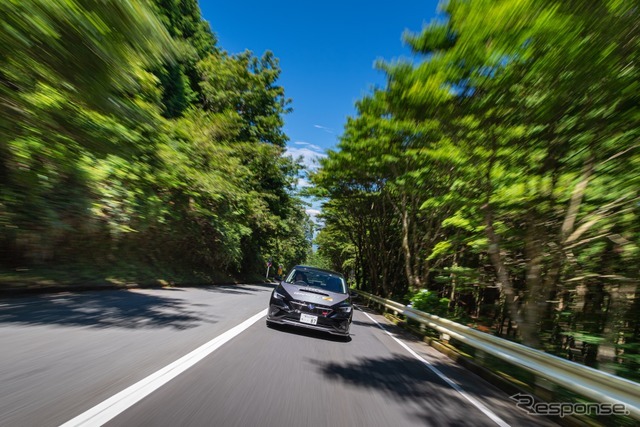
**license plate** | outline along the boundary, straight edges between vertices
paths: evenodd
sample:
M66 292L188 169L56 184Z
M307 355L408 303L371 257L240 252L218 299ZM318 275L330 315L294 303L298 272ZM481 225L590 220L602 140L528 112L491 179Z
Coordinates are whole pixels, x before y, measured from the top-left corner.
M309 324L314 325L316 325L318 317L317 316L313 316L302 313L301 312L300 318L300 322Z

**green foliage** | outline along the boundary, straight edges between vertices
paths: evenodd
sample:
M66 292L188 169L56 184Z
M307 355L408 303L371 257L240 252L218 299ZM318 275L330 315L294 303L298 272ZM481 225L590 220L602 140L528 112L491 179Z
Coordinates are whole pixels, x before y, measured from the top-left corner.
M203 95L199 86L201 76L197 69L197 62L218 51L215 45L215 38L206 22L202 20L200 10L196 0L154 0L156 13L164 24L168 32L177 42L177 49L176 60L155 68L155 72L161 82L163 113L166 117L173 118L181 116L190 106L202 99Z
M450 0L442 6L447 17L404 37L416 55L413 61L378 64L387 76L387 84L356 103L357 115L348 119L338 149L321 162L321 169L312 176L316 194L325 198L325 227L318 235L319 248L336 266L348 253L360 286L388 297L426 289L451 297L450 309L477 319L487 319L498 334L518 333L517 338L530 345L565 355L585 344L584 363L623 364L631 366L638 337L638 271L640 242L638 137L640 126L639 69L631 65L640 56L640 36L637 31L638 9L629 2L610 1L586 3L555 0ZM437 296L424 296L435 309L440 305Z
M306 259L305 264L316 267L326 269L333 269L333 267L330 260L322 256L322 254L317 251L310 251Z
M281 129L284 123L281 115L289 111L287 106L290 101L284 97L284 89L275 84L280 74L278 61L271 52L267 52L260 58L253 57L250 51L233 56L225 54L211 55L198 63L197 67L201 80L200 85L203 105L207 110L218 112L229 107L243 119L238 138L243 141L261 141L284 147L287 140Z
M62 107L60 101L71 99L80 105L106 113L115 113L126 119L126 114L135 113L128 98L116 95L139 89L138 74L143 67L151 67L165 60L171 60L175 51L175 44L157 18L141 2L125 1L110 3L89 0L11 1L0 4L0 13L3 17L3 30L0 34L0 105L0 126L4 134L11 134L29 126L40 128L46 122L40 113L40 108ZM64 132L66 128L59 126L55 130ZM140 118L135 114L131 119ZM48 126L56 126L51 121Z
M412 308L434 315L444 317L448 317L448 308L450 300L446 298L440 298L435 292L424 289L415 294L410 300Z
M283 115L288 111L283 88L276 84L280 74L277 59L268 51L260 59L247 52L232 56L214 46L216 41L195 0L128 0L109 2L89 0L9 1L0 5L4 28L0 35L0 246L4 267L82 263L106 264L126 259L143 264L168 266L195 271L242 273L261 271L264 254L275 254L285 264L302 262L309 247L309 220L300 199L292 191L300 167L284 155Z

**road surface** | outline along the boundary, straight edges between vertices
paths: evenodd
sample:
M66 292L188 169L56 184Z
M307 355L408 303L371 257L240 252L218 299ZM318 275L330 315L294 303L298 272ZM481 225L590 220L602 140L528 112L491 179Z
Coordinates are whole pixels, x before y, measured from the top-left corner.
M202 288L185 288L52 294L0 300L0 426L58 426L62 425L157 426L439 426L553 425L546 420L523 413L505 394L431 348L401 332L382 317L365 308L355 311L351 341L293 328L266 328L264 314L272 287L267 284Z

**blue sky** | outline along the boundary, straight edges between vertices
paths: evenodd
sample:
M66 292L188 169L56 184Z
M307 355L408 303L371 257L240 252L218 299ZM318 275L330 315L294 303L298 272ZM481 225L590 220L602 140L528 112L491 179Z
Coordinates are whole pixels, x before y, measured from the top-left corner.
M389 61L411 57L410 51L402 42L402 35L405 30L417 32L436 17L438 0L407 0L398 2L353 0L313 2L295 1L225 1L199 0L203 16L209 22L218 39L219 46L231 53L238 53L248 49L258 56L269 49L279 58L282 72L279 84L284 87L287 97L292 99L293 112L285 116L285 132L289 137L288 152L296 157L302 155L309 166L313 157L322 156L325 151L336 146L347 117L355 113L354 103L375 86L384 86L385 75L374 68L375 60L382 59Z

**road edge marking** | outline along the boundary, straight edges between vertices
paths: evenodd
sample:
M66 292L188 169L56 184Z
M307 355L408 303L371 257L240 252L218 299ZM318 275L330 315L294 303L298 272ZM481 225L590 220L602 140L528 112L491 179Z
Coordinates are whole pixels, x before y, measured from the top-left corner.
M135 404L197 363L226 343L247 329L267 314L267 308L202 345L179 359L134 384L79 415L61 425L61 427L92 426L103 425Z
M384 326L359 307L355 306L389 336L413 356L428 368L463 397L477 408L498 425L502 427L510 427L510 425L479 401L465 392L461 387L426 360L419 355L393 334L387 330Z

